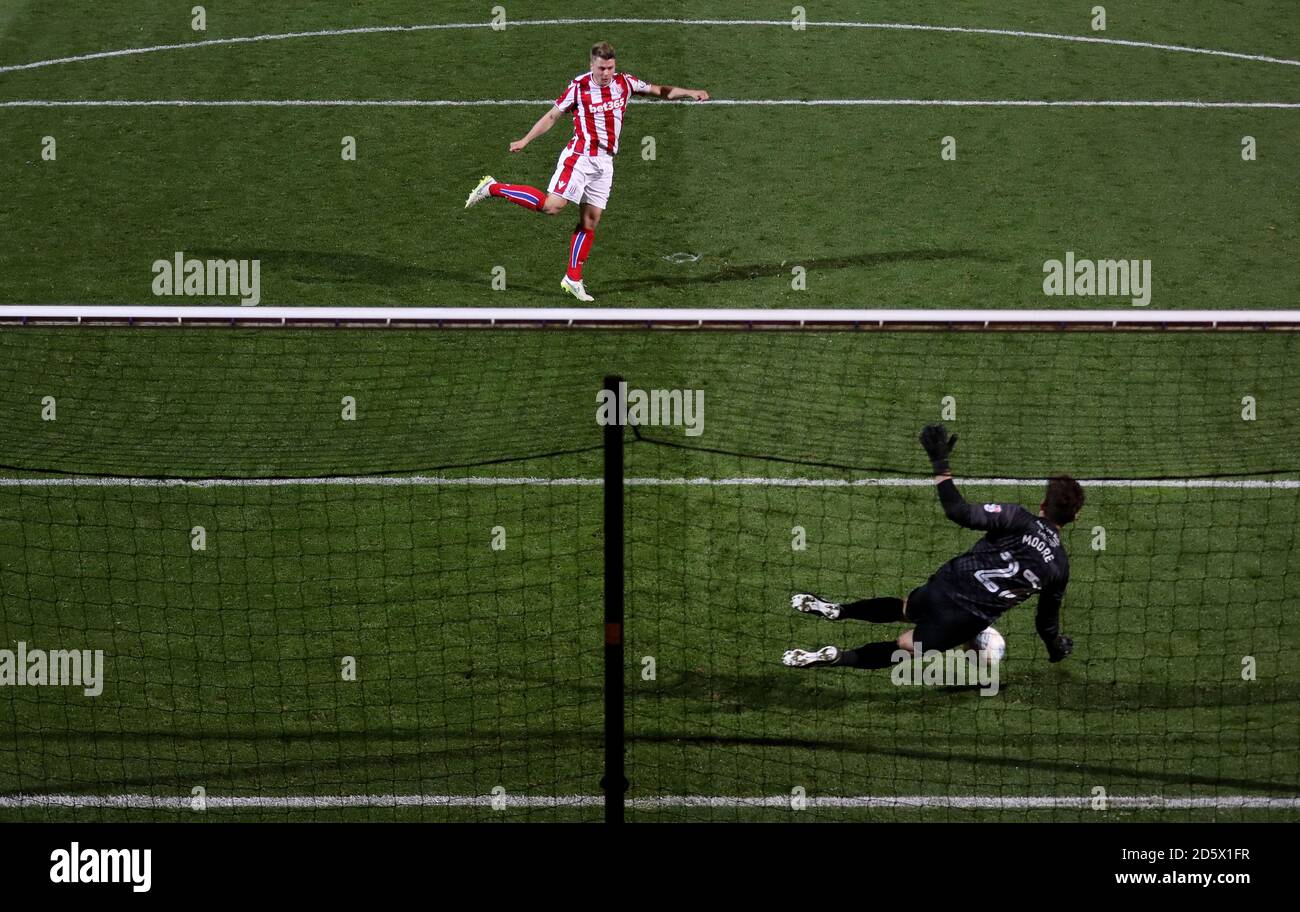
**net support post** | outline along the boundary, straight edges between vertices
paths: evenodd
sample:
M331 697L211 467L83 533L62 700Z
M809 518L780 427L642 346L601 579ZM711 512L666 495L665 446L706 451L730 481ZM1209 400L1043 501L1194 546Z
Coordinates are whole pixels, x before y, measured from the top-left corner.
M624 429L616 419L603 427L604 470L603 479L604 526L604 775L602 782L605 794L605 823L622 823L624 819L624 795L626 788L624 744L624 568L625 547L624 534ZM603 386L618 400L621 378L608 375Z

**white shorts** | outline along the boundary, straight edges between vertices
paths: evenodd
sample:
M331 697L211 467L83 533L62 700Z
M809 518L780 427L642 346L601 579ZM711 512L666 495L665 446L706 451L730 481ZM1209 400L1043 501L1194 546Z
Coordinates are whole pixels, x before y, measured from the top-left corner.
M548 187L548 192L557 194L574 204L587 203L602 210L606 208L611 190L614 172L614 158L607 155L591 156L574 153L566 148L559 159L555 173Z

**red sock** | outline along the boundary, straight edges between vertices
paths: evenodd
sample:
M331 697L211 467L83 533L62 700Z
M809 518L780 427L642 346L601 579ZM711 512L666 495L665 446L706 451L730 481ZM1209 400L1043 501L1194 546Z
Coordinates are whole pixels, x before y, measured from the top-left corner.
M569 263L567 274L568 278L575 281L583 281L583 268L590 252L594 238L594 231L579 228L575 231L571 240Z
M505 199L532 211L540 211L547 197L546 193L533 187L525 185L515 185L500 183L494 183L488 188L491 196Z

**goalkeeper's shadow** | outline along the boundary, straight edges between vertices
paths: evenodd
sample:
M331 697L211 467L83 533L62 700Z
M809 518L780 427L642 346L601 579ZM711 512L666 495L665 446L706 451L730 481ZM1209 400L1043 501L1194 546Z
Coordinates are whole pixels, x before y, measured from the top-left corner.
M894 687L886 677L865 675L841 669L822 669L814 671L798 671L778 665L773 671L758 673L717 673L698 668L663 676L656 682L638 682L627 689L632 712L641 701L680 700L686 712L716 714L720 712L742 713L781 710L802 713L820 710L838 710L861 705L887 705L892 707L902 702L911 688Z

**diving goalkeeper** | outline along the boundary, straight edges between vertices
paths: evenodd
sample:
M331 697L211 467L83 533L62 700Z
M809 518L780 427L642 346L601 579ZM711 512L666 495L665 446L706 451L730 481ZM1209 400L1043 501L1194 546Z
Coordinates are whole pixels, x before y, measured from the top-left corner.
M931 460L939 499L947 518L964 527L986 533L965 553L950 560L905 598L881 597L835 604L812 594L797 594L791 599L794 610L833 620L861 620L876 623L908 623L915 625L895 639L875 642L847 651L831 645L815 651L793 649L783 654L784 665L800 668L835 666L871 669L892 667L897 649L917 655L930 650L944 651L965 645L1010 608L1037 594L1036 628L1052 662L1059 662L1072 653L1073 641L1060 633L1060 608L1069 577L1068 559L1060 538L1061 528L1076 519L1084 503L1084 492L1076 481L1065 475L1050 478L1037 516L1017 504L995 503L972 505L963 500L952 479L948 459L956 441L941 424L925 427L919 439Z

